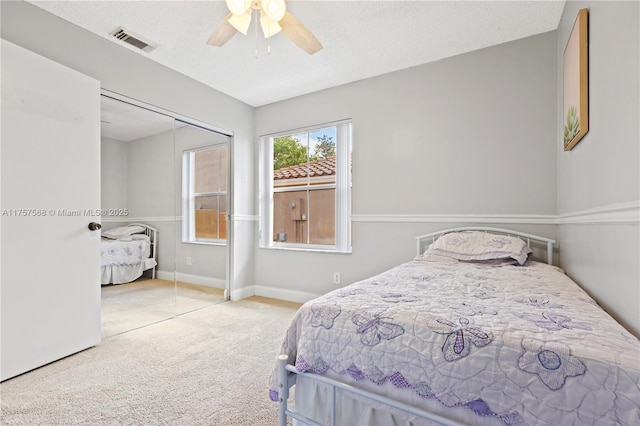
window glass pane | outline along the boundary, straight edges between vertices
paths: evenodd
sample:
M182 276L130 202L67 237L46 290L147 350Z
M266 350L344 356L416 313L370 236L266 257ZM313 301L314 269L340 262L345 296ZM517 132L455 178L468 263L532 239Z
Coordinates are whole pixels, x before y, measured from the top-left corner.
M308 160L308 148L307 133L303 134L291 135L274 138L273 143L273 166L274 170L281 170L284 178L288 179L293 178L302 178L306 176L306 164Z
M271 145L264 150L272 157L262 157L262 161L273 162L267 166L267 174L262 176L272 181L262 189L270 192L265 193L263 208L266 213L262 229L271 229L273 235L263 234L261 238L261 246L271 246L293 244L317 246L330 246L339 251L350 251L350 191L351 171L350 124L342 123L321 128L270 138L264 138L262 143Z
M335 188L328 189L318 189L309 191L309 213L307 218L307 222L309 227L309 244L332 245L336 245L335 220L336 215L335 212Z
M332 126L314 131L273 138L273 161L274 165L273 182L274 215L273 219L274 241L304 244L336 245L336 228L335 224L336 214L336 127ZM299 191L291 190L300 187Z
M195 237L198 239L222 239L226 238L226 196L198 196L194 197L195 227Z
M307 211L306 207L307 191L304 190L297 191L279 192L274 194L274 237L274 241L294 243L306 243L307 226L306 225Z
M195 158L194 163L194 171L195 175L194 180L194 193L219 192L220 184L220 149L208 149L210 150L196 151L194 154Z
M309 146L310 161L334 158L335 160L336 152L336 127L332 126L310 132Z

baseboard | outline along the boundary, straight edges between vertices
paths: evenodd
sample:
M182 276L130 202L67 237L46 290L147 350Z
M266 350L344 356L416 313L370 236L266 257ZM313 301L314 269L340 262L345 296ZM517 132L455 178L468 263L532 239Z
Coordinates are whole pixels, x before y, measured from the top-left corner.
M237 289L231 291L231 300L234 301L240 300L252 296L259 296L299 303L303 303L321 296L317 294L286 289L254 285Z
M244 287L237 289L235 289L231 291L230 299L233 301L236 301L244 299L255 295L255 286L246 286L248 287Z
M174 273L172 272L157 270L156 273L156 278L159 279L165 280L172 281L175 279Z
M156 274L157 278L171 281L175 280L183 282L195 284L221 289L226 289L226 281L222 279L208 277L178 272L173 273L168 271L157 271Z
M231 300L235 301L256 295L259 296L300 303L304 303L321 295L319 294L265 286L258 286L254 285L231 290ZM162 279L171 281L175 280L203 285L216 288L225 288L226 284L224 280L176 272L174 277L174 272L164 271L157 271L156 275L158 279Z
M262 286L255 285L257 286L253 286L255 290L255 295L265 297L288 301L300 303L304 303L320 296L320 294L311 293L294 290Z

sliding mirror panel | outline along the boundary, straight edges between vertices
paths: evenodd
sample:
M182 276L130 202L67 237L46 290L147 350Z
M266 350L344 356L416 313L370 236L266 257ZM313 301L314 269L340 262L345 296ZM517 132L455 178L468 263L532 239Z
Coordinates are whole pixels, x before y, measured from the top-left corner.
M176 312L176 297L174 280L175 262L175 211L176 189L173 177L175 173L174 118L139 106L103 95L101 105L101 209L102 217L101 262L102 336L106 337L118 334L173 317Z
M202 308L225 300L225 291L227 285L228 237L227 231L229 179L229 151L230 137L205 128L177 121L175 136L176 157L177 181L176 186L181 188L180 197L177 201L177 216L181 218L175 230L180 236L176 241L176 308L178 314Z

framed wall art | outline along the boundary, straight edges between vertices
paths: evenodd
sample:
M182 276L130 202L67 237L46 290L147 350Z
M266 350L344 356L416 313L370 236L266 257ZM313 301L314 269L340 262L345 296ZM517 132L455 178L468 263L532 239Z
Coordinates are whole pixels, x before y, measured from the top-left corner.
M588 131L589 127L588 102L588 9L584 8L579 11L568 40L563 57L563 133L564 151L570 151L581 140Z

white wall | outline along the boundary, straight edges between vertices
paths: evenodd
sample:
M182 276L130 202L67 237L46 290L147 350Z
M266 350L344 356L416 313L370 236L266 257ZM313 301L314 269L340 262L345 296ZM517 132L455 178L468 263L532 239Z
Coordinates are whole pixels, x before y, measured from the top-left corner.
M257 293L303 297L332 290L332 271L341 272L344 285L412 258L415 252L413 236L464 222L502 221L510 226L555 237L556 187L556 159L554 142L556 138L556 34L551 32L528 38L257 108L256 113L256 136L347 118L353 119L353 254L347 255L278 251L271 249L256 249L255 278Z
M233 214L241 216L251 216L255 210L254 199L254 147L253 108L233 98L156 63L142 55L129 50L69 23L25 2L3 2L1 4L1 37L99 80L103 88L212 125L234 133L233 148L234 153L233 178L242 189L234 193L232 202ZM232 270L232 283L237 289L251 284L253 278L252 259L255 237L253 222L240 220L234 223L233 230L236 236L232 257L239 266Z
M558 211L561 223L558 228L560 265L611 314L631 331L640 337L640 131L639 126L640 104L640 4L636 2L567 1L557 34L558 127L556 141L558 172ZM580 8L589 8L589 131L571 152L562 151L562 55L577 14Z

